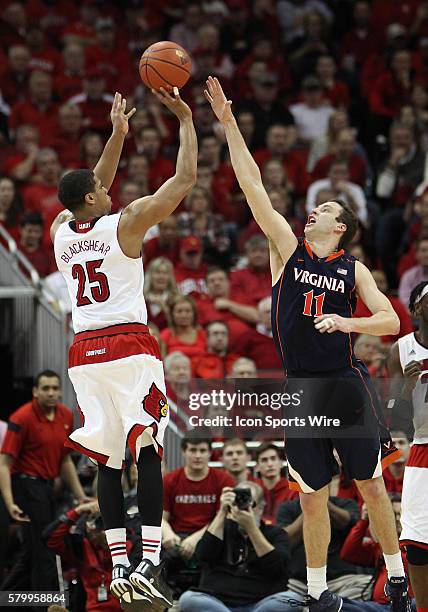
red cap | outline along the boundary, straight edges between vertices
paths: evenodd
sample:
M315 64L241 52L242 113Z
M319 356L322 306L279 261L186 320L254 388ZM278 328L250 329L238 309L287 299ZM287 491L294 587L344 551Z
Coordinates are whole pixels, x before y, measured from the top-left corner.
M180 245L180 250L181 250L187 253L194 252L202 252L202 243L200 239L196 236L187 236L181 240Z

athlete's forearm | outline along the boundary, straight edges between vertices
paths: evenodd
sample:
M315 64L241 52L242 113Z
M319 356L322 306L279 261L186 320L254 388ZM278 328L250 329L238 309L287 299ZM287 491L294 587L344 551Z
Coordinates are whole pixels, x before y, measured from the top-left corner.
M250 152L240 131L235 118L233 116L230 120L224 123L225 133L230 153L231 162L241 189L246 193L246 189L254 183L262 183L260 171Z
M114 180L122 151L125 137L123 131L113 129L113 131L105 146L100 158L94 169L94 173L100 180L103 186L108 190L109 190Z
M3 459L5 455L0 455L0 491L3 497L4 502L7 508L14 504L14 500L13 495L11 483L10 469L5 460Z
M352 331L361 334L368 334L376 336L391 335L397 335L400 330L400 324L398 316L394 312L380 311L369 317L353 318L352 321Z
M197 169L197 161L198 149L196 133L192 118L192 117L180 120L180 125L179 134L180 144L177 156L175 176L186 184L189 183L193 185L196 179Z

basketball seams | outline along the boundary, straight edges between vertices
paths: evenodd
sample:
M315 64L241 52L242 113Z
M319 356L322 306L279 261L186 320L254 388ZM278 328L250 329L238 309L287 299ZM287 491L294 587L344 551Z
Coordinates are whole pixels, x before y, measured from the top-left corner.
M173 88L174 86L171 82L166 79L159 71L150 64L146 64L146 66L154 71L157 75L160 78L171 87Z
M179 65L169 60L156 58L154 57L147 56L145 60L157 61L159 62L168 64L174 67L174 68L178 68L182 70L187 74L189 75L190 74L190 70L188 70L182 66Z
M147 83L151 89L153 89L153 85L152 87L148 74L147 66L148 66L147 60L144 66L146 78L147 82Z

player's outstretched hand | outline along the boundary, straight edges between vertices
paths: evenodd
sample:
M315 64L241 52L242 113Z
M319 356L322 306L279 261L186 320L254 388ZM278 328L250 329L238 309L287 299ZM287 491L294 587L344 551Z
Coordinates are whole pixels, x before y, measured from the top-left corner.
M206 82L207 88L203 93L210 104L216 116L221 123L225 123L233 118L233 115L231 109L232 102L227 99L217 78L209 76Z
M352 319L348 318L342 317L336 314L325 314L319 317L315 317L314 321L315 327L320 333L332 333L338 331L346 333L352 332Z
M129 127L129 119L133 116L136 111L135 107L131 109L127 114L126 111L126 99L121 97L123 96L116 91L110 115L113 127L113 131L119 132L125 135L128 133Z
M174 114L175 114L180 121L192 118L192 113L188 105L181 99L178 88L176 87L173 88L173 95L169 94L162 86L159 91L152 89L152 92L155 97Z

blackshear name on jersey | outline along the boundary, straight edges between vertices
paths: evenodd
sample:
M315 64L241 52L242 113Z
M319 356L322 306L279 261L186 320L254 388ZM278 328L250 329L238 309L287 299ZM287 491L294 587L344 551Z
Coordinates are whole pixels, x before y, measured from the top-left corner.
M319 372L343 368L355 364L352 335L339 332L332 334L322 334L314 327L314 318L326 314L337 314L343 317L352 317L356 305L355 288L355 259L341 250L325 258L318 258L312 251L304 239L299 239L296 249L284 268L283 273L272 289L272 328L275 342L287 372Z
M76 333L125 323L147 323L147 312L143 294L144 280L144 272L141 258L134 259L125 255L120 247L117 236L120 213L84 222L71 221L60 226L56 234L54 244L56 263L66 282L72 305L73 328Z

